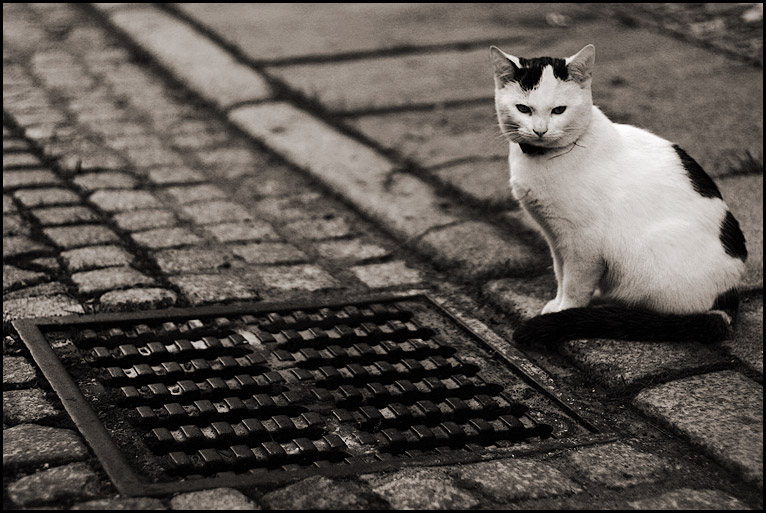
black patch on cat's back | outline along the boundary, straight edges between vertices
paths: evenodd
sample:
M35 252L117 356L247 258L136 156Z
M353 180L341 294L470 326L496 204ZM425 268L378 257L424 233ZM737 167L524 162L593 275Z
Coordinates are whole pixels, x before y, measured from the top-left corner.
M725 251L731 257L740 259L745 262L748 256L745 239L738 222L731 212L728 210L722 222L719 237Z
M708 198L717 198L722 199L722 195L711 177L704 171L700 165L681 148L677 145L672 146L678 155L695 191L702 196Z
M565 60L560 58L542 57L529 59L519 58L521 66L518 71L515 78L523 90L532 90L538 85L544 68L549 65L551 66L555 77L561 80L567 80L568 76L568 71Z

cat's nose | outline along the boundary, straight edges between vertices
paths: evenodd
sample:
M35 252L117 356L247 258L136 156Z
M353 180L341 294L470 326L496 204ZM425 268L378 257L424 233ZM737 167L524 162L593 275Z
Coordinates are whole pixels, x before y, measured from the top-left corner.
M533 129L533 132L539 136L537 137L542 137L547 131L547 129L540 131Z

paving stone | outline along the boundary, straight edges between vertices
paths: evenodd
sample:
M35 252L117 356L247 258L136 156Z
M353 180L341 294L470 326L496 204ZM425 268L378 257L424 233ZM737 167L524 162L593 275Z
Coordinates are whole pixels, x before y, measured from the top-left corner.
M517 206L517 202L512 196L509 180L509 168L506 156L499 160L486 159L467 162L461 162L431 170L431 173L437 176L445 183L457 190L478 205L501 209L513 208Z
M540 314L547 301L555 297L557 286L552 269L550 272L534 278L507 278L486 282L482 291L507 313L514 315L520 315L522 319L532 318Z
M70 509L75 510L99 510L103 511L120 510L163 510L167 509L159 499L142 497L136 497L134 498L112 499L100 499L76 504Z
M212 274L174 277L169 278L172 283L176 285L191 303L193 305L226 301L245 300L256 300L260 298L259 294L247 281L232 275L220 274Z
M2 176L3 186L3 190L24 187L60 185L61 181L52 171L45 169L29 169L31 170L9 171L4 171ZM6 158L4 153L3 161Z
M174 291L158 288L137 288L133 289L111 291L104 294L98 299L102 310L105 311L124 311L158 309L173 306L177 300L177 296Z
M701 490L682 488L654 497L632 501L627 504L630 508L642 510L744 510L750 509L746 504L722 491L705 489Z
M25 470L37 467L45 464L58 465L86 459L89 455L86 447L81 439L74 431L31 424L23 424L3 430L3 468L9 471Z
M3 378L3 387L20 387L31 386L37 381L38 377L35 368L26 358L19 356L3 356L2 364Z
M184 228L176 227L178 228L160 228L131 234L132 238L138 245L152 249L161 249L196 244L203 241L198 236Z
M95 294L117 289L154 284L153 279L130 267L123 266L76 273L72 274L71 278L81 294Z
M29 143L23 139L6 137L4 134L3 139L3 153L20 152L24 152L30 149Z
M89 196L90 201L106 212L121 212L161 207L158 200L150 193L146 191L126 190L115 191L109 190L99 190Z
M316 193L307 193L305 194L292 194L285 197L272 197L259 200L253 203L252 205L258 213L275 222L289 222L297 220L302 220L311 219L313 215L312 205L322 197Z
M232 488L216 488L214 489L195 492L181 493L172 498L170 502L170 509L177 510L260 510L261 508L242 493Z
M183 207L183 210L187 217L195 223L200 225L213 224L219 224L224 222L245 221L252 220L252 216L248 213L244 207L236 203L228 201L211 201Z
M320 219L310 219L297 221L284 225L283 229L287 232L298 238L308 240L318 240L343 237L351 234L348 224L343 218L334 218L326 219L322 218Z
M31 389L27 390L12 390L3 392L3 423L10 425L14 425L26 423L47 423L60 417L63 412L52 404L45 396L43 390L39 389Z
M741 304L735 327L735 332L733 338L722 343L732 354L745 363L748 367L762 375L763 371L763 298L761 297L746 298Z
M232 258L225 252L220 250L213 250L197 248L190 248L188 249L173 249L161 251L153 254L157 264L164 273L175 274L198 271L211 270L230 267Z
M19 235L29 236L31 232L31 228L27 222L20 216L11 214L7 215L3 214L3 237Z
M29 167L38 167L42 165L39 159L34 154L25 152L19 153L3 153L3 170L9 169Z
M280 240L280 236L275 231L273 227L268 223L260 221L248 221L250 222L232 223L225 223L214 225L207 225L206 228L217 241L221 242L275 241Z
M206 169L211 169L215 174L229 180L237 180L249 175L252 176L258 171L262 164L255 156L252 151L246 148L218 147L220 148L208 149L197 152L197 156L202 162Z
M61 252L61 256L70 272L79 272L99 268L131 265L133 260L132 256L119 246L110 245L106 246L94 246Z
M561 347L562 351L584 370L590 379L594 379L610 388L621 389L654 382L695 372L703 372L722 367L725 363L723 358L703 344L671 341L667 342L648 342L595 339L567 341Z
M57 282L50 282L23 288L2 295L4 299L28 298L42 296L66 295L68 291L67 287L61 283Z
M157 168L149 170L147 175L150 181L158 185L185 184L197 183L205 181L205 177L197 171L184 167L170 167L166 168Z
M12 236L3 238L3 259L18 257L25 256L37 253L51 253L54 251L48 246L35 241L25 236Z
M534 270L542 265L535 250L509 232L501 233L496 227L484 222L470 221L435 229L423 235L417 243L418 247L429 254L441 265L460 268L461 272L469 276L497 275Z
M25 206L29 208L41 207L59 205L68 205L77 204L81 201L79 196L69 189L57 188L44 188L40 189L26 189L16 190L13 196Z
M23 507L48 504L59 503L66 501L89 499L97 497L102 493L104 486L95 472L86 463L72 463L65 466L52 468L35 474L23 477L17 481L8 485L8 497L16 504Z
M355 510L378 509L384 506L381 500L357 483L351 482L339 482L320 476L313 476L281 489L265 494L260 501L268 509L301 509L324 510Z
M743 280L743 287L763 287L763 174L758 175L747 175L723 179L717 181L723 196L740 225L745 236L748 253L745 276Z
M725 466L744 476L746 480L756 483L763 483L763 387L734 371L722 371L679 380L642 390L631 403L645 414L685 437Z
M105 189L131 189L135 187L137 183L136 179L132 176L128 174L120 172L99 172L97 173L89 173L77 176L73 178L74 182L85 191L90 192Z
M3 197L3 215L17 212L16 207L12 198L4 194Z
M227 52L208 39L199 37L198 32L183 22L159 10L148 8L119 11L112 14L111 19L114 23L132 37L137 38L152 55L175 76L180 78L201 95L221 108L226 108L238 102L267 99L271 94L270 88L267 83L259 74L242 64L237 63Z
M6 323L16 319L58 316L62 316L85 313L83 308L79 302L64 294L53 296L25 297L10 299L4 299L3 304L3 322Z
M356 275L359 280L369 287L376 288L405 285L411 285L423 282L423 278L420 272L407 266L405 262L399 261L385 263L371 264L351 267L351 271Z
M36 267L52 273L61 270L57 259L52 257L40 257L42 258L37 258L30 261L30 265L36 266Z
M334 278L321 268L313 265L297 265L293 266L281 266L267 267L263 268L258 271L259 276L267 287L285 290L299 290L314 291L331 288L335 288L341 285Z
M9 265L3 265L3 292L13 290L45 281L48 277L43 273L25 270Z
M647 483L657 482L667 477L673 469L665 459L636 449L624 443L610 444L583 448L569 454L568 458L578 472L577 476L582 476L593 482L615 489L620 489Z
M164 167L173 166L180 166L184 164L182 157L174 150L162 146L158 141L156 144L148 147L130 148L123 151L134 166L140 169L160 166Z
M500 502L509 502L521 499L550 497L561 495L567 495L581 492L582 488L549 465L537 461L515 460L504 459L462 466L453 473L461 485L477 490Z
M165 192L175 199L176 202L183 204L220 199L224 199L228 196L220 188L208 184L196 185L169 187L165 189Z
M151 209L149 210L139 210L118 214L113 217L114 222L122 229L128 231L138 231L170 227L175 226L178 222L173 213L167 210Z
M240 245L230 245L229 247L234 254L248 263L255 264L279 264L304 262L308 259L304 253L294 246L290 244L278 242L263 242Z
M88 225L77 225L47 228L43 230L45 234L54 244L63 249L71 249L85 246L89 246L113 243L119 242L119 238L113 231L106 227L101 225L90 224Z
M407 469L388 475L361 475L361 479L367 482L373 491L387 501L394 510L462 510L474 508L479 505L479 501L469 492L456 487L452 479L446 472L436 469Z
M96 213L85 206L77 205L76 206L52 207L32 210L31 213L38 221L42 226L54 226L84 223L97 222L99 219Z
M327 241L316 244L316 249L321 257L333 260L338 260L361 261L374 258L380 258L389 255L389 251L385 248L376 244L368 243L364 242L359 239L354 239L350 240L335 240Z

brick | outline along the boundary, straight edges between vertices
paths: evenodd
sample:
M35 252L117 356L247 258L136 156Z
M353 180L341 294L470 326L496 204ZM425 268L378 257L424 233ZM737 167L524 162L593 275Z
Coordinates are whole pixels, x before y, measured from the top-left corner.
M8 497L16 504L23 507L38 505L55 504L77 500L91 499L100 496L104 491L105 486L101 482L97 474L84 463L73 463L65 466L52 468L35 474L23 477L17 481L8 485Z
M381 500L370 493L367 488L351 481L343 482L337 482L322 476L313 476L278 490L267 493L261 498L261 502L267 509L301 509L324 510L357 510L380 509L384 506Z
M3 300L3 322L6 323L16 319L45 317L56 316L62 316L85 313L83 308L78 301L66 295L54 295L56 296L24 297Z
M148 210L139 210L118 214L113 217L114 222L122 229L128 231L139 231L160 228L165 228L175 226L178 222L173 213L167 210L153 209Z
M747 505L738 499L720 490L680 488L657 496L632 501L627 504L630 508L641 510L692 510L696 511L705 510L745 510L750 509Z
M406 469L392 474L382 475L363 475L359 477L370 485L372 491L387 501L394 510L462 510L474 508L479 505L479 501L468 491L458 487L447 473L438 469Z
M63 249L70 249L79 247L96 245L119 242L118 236L108 228L102 225L88 224L49 228L42 230L45 234L54 244Z
M70 224L87 223L99 221L98 215L92 210L84 206L76 205L77 206L54 207L35 209L31 211L32 216L36 218L41 225L46 226L57 226Z
M150 181L158 185L183 184L187 184L203 182L206 178L198 172L184 167L165 167L152 169L148 171L148 177Z
M350 240L335 240L327 241L316 244L316 249L321 257L333 260L347 260L357 262L369 259L385 257L390 254L388 250L376 244L366 243L358 239Z
M343 237L351 233L348 225L344 219L340 218L322 219L310 219L298 221L284 225L283 229L297 238L308 240L318 240Z
M30 424L23 424L3 430L3 468L10 471L31 469L45 464L58 465L86 459L89 455L86 447L81 439L74 431Z
M123 249L117 246L110 245L108 246L94 246L66 251L60 254L70 272L77 272L99 268L131 265L133 257Z
M14 425L26 423L48 423L59 418L63 412L48 401L42 389L30 389L28 390L12 390L3 392L3 423L10 425Z
M624 443L614 443L610 444L583 448L569 454L568 458L577 471L577 475L599 484L615 489L621 489L647 483L653 483L667 478L673 470L672 466L663 458L637 450Z
M114 267L110 268L76 273L70 277L78 288L79 292L83 294L95 294L117 289L132 287L139 285L149 285L155 283L152 278L148 277L136 270L129 267Z
M177 301L177 295L174 291L158 288L135 288L137 289L117 290L108 292L102 295L99 299L99 303L102 311L128 311L166 308L175 305Z
M3 293L9 291L36 284L41 282L47 280L47 276L43 273L32 271L23 270L13 266L7 265L3 265Z
M581 487L552 467L542 462L504 459L462 466L453 473L462 485L477 489L500 502L509 502L521 499L533 499L578 493L582 491Z
M29 169L31 170L11 171L4 171L2 176L3 186L3 190L15 189L23 187L52 186L61 184L61 180L49 170L45 169Z
M175 76L179 77L193 89L197 91L206 99L213 102L220 108L226 108L238 102L267 99L271 94L269 86L261 76L247 67L236 62L229 54L212 42L204 38L200 38L198 33L186 24L157 9L148 8L114 12L111 17L113 22L132 37L136 39Z
M25 358L20 356L3 356L2 370L3 372L3 387L23 387L33 385L37 380L37 373L34 366Z
M166 188L165 192L175 199L177 203L182 204L219 199L225 199L227 196L220 188L206 184L201 185L179 186Z
M307 260L307 256L295 246L286 243L272 242L264 242L262 243L254 243L242 245L231 245L230 248L232 252L247 263L256 264L278 264L304 262Z
M146 191L127 191L123 190L117 191L105 190L101 190L94 193L89 197L90 201L106 212L120 212L152 208L160 207L161 205L157 199L150 193Z
M135 178L125 173L117 172L102 172L98 173L89 173L82 175L76 176L73 180L79 187L88 192L106 189L131 189L135 187L137 182Z
M228 201L209 201L211 202L200 203L184 207L183 210L186 216L195 223L200 225L213 224L217 224L225 222L242 221L252 220L252 216L247 211L244 207L236 203Z
M722 371L679 380L642 390L631 403L642 412L690 440L692 444L698 446L720 463L740 474L747 480L754 483L761 483L763 479L763 391L762 386L733 371Z
M59 205L71 205L80 203L80 199L78 195L68 189L58 188L46 188L42 189L25 189L15 191L14 197L24 205L29 208L41 207Z
M38 253L51 253L54 251L49 246L35 241L25 236L11 236L3 238L3 259L25 256Z
M297 265L293 266L283 266L267 267L263 268L258 271L259 276L267 287L285 290L297 290L314 291L331 288L336 288L340 285L332 276L322 269L313 265Z
M224 243L231 242L268 241L275 241L280 240L280 237L271 225L265 222L255 221L238 223L225 223L214 225L207 225L206 230L217 240Z
M259 294L249 282L236 276L221 273L215 274L171 277L170 281L175 284L193 305L226 301L245 300L255 300L260 299Z
M257 510L261 509L246 496L237 490L230 488L215 488L215 489L193 492L181 493L173 497L170 502L171 509L178 510L194 510L198 509L207 510Z
M152 249L161 249L189 245L200 243L202 241L198 236L187 230L179 227L180 228L160 228L131 234L132 239L139 245Z
M212 270L220 268L227 268L231 266L231 257L225 252L218 250L212 250L197 248L191 248L189 249L173 249L161 251L153 254L157 264L164 273L175 274L197 271Z
M422 282L423 278L419 271L410 268L401 260L392 262L351 267L351 271L355 274L357 278L370 288L377 288L404 285L412 285Z

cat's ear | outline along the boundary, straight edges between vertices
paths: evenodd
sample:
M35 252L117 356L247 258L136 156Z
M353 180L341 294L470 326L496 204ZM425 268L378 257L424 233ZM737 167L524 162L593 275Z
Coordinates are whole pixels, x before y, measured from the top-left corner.
M494 71L495 82L497 87L501 88L508 83L514 81L520 65L517 58L503 52L495 46L490 46L490 55Z
M592 78L592 72L595 61L595 48L592 44L588 44L576 54L566 59L566 62L569 74L576 82L583 84Z

